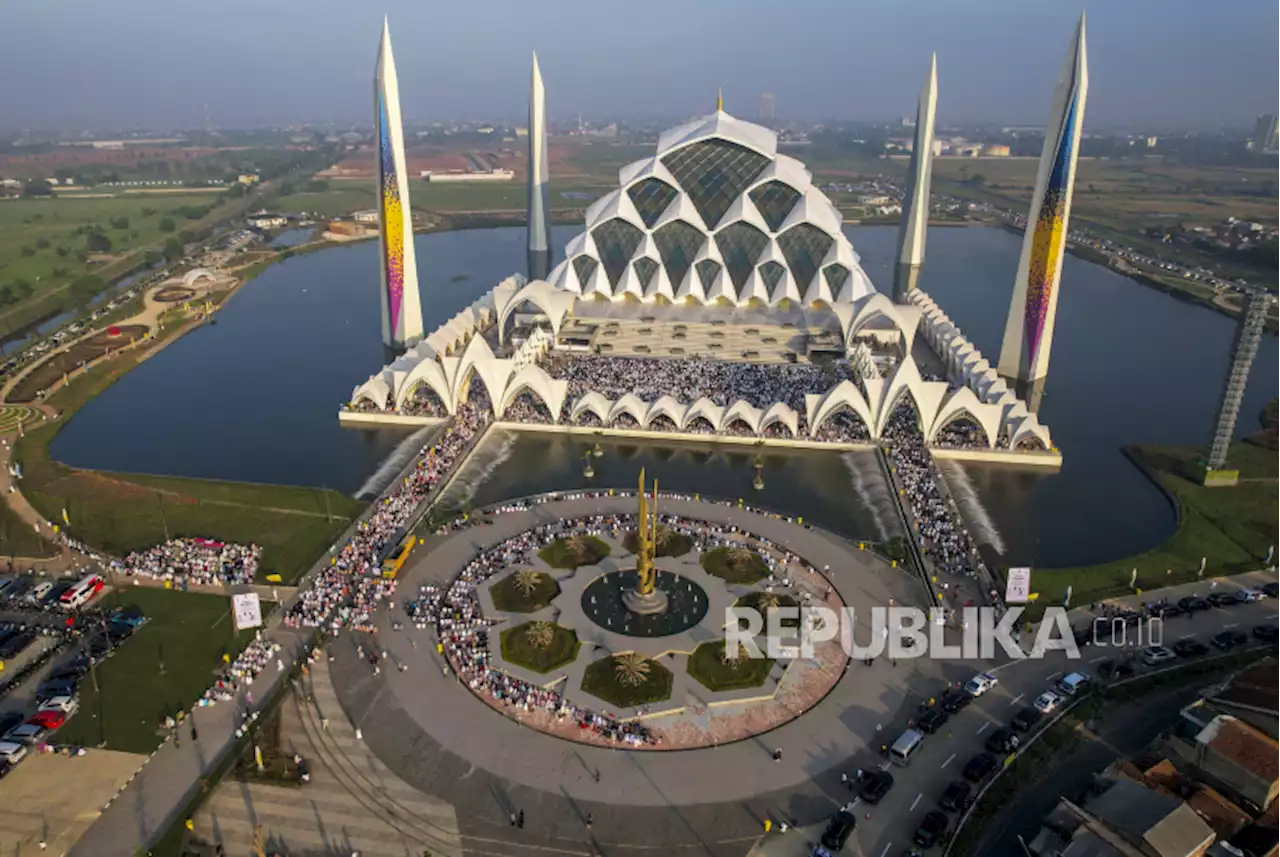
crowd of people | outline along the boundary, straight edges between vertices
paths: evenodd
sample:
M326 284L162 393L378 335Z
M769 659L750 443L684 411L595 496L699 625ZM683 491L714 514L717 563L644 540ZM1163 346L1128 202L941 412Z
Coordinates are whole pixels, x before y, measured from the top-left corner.
M931 557L938 570L956 574L972 576L981 564L977 550L962 520L942 495L939 486L941 480L918 424L916 413L909 403L901 403L891 413L882 438L889 460L901 485L916 526L918 542L922 550Z
M246 546L202 538L175 538L144 551L132 552L121 560L112 560L112 566L118 571L127 575L142 575L171 582L177 585L231 585L252 583L261 561L262 548L255 544Z
M375 502L373 512L359 523L354 534L330 557L330 565L314 577L285 614L284 622L287 627L323 627L332 632L346 629L372 631L372 614L378 603L395 592L395 580L382 577L380 561L387 548L403 535L404 529L424 501L446 477L491 417L486 401L463 405L444 433L422 449L411 471Z
M571 519L558 519L529 529L477 554L446 587L424 584L416 597L403 605L411 623L419 630L434 629L450 666L475 694L491 699L495 704L522 713L543 713L589 731L602 740L636 746L661 742L660 734L639 721L623 719L569 702L561 691L542 688L493 667L490 651L489 621L484 617L477 589L491 578L530 562L539 550L557 540L578 534L618 536L637 525L634 514L594 514ZM761 537L747 534L737 527L666 515L660 517L664 525L693 539L702 551L722 546L764 548L757 551L770 570L766 588L791 587L791 565L796 564L810 572L816 571L801 559ZM486 513L489 517L532 508L548 498L511 502Z
M209 707L220 701L233 700L240 690L251 686L259 675L273 659L277 659L277 667L283 669L283 661L277 657L281 646L268 638L260 630L253 640L232 660L228 655L224 660L224 667L212 686L204 693L197 703L198 707Z

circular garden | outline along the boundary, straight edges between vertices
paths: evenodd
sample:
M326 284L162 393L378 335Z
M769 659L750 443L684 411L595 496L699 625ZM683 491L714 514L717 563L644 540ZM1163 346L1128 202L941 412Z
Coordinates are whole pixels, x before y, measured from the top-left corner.
M546 621L534 621L524 623L502 631L500 635L500 645L503 658L509 662L533 671L544 674L570 663L576 659L581 645L574 631Z

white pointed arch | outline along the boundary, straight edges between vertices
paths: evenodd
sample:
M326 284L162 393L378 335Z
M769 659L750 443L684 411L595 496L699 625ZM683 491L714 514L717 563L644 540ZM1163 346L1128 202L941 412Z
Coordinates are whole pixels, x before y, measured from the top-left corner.
M388 379L383 376L387 373L382 373L373 377L353 390L350 401L355 405L362 401L369 402L379 409L385 409L389 400L392 391Z
M446 376L441 365L434 360L423 360L407 373L396 392L396 407L401 408L420 384L426 384L439 398L447 413L452 414L456 412L456 400L453 394L449 380Z
M645 416L647 409L646 403L633 394L628 393L622 396L613 403L607 420L605 420L606 425L610 423L623 414L628 414L633 417L639 426L645 426Z
M997 406L982 403L969 387L961 387L947 396L940 406L926 434L926 440L930 443L936 441L938 433L949 424L967 415L982 428L987 438L989 447L994 447L999 436L1000 420L1000 412Z
M793 408L782 402L777 402L764 411L760 421L759 433L763 434L770 426L776 423L785 426L789 431L792 438L796 437L799 433L799 415Z
M472 338L458 360L451 385L453 402L459 405L464 401L472 375L479 377L489 397L492 407L497 408L497 404L501 399L513 370L510 360L497 359L486 341L480 335Z
M878 425L871 406L860 390L848 380L842 380L826 393L811 400L812 412L808 414L809 436L815 436L826 420L842 409L849 409L862 420L872 438L878 437L877 429Z
M674 424L678 428L682 426L688 408L669 395L662 395L649 406L641 423L642 427L647 428L656 417L663 415L667 416Z
M720 430L726 430L735 420L741 420L750 427L753 433L759 434L763 412L744 400L736 400L727 407L723 415Z
M553 423L558 423L568 390L568 380L552 378L541 366L529 365L522 368L511 377L500 400L495 400L498 419L521 393L527 391L542 401L551 415Z
M565 318L570 312L576 302L576 298L574 294L558 290L548 282L534 280L515 290L503 294L501 302L496 305L499 345L504 344L506 324L512 314L524 303L531 303L547 317L554 335L558 333Z
M708 398L702 397L690 404L685 414L684 422L679 425L682 430L687 429L695 418L700 417L706 419L717 432L722 425L725 408L716 404Z
M596 391L591 391L586 393L573 402L570 411L570 419L575 422L584 413L592 413L603 423L607 422L609 414L614 403Z

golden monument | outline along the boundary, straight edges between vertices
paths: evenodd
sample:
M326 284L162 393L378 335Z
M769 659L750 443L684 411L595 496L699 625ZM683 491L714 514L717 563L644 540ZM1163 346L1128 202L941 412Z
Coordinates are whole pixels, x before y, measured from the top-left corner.
M637 614L648 615L665 612L668 605L668 595L655 587L656 570L653 564L653 557L658 535L658 484L654 481L651 513L645 487L645 473L643 467L639 474L637 527L636 570L639 578L636 587L623 593L623 602L630 611Z

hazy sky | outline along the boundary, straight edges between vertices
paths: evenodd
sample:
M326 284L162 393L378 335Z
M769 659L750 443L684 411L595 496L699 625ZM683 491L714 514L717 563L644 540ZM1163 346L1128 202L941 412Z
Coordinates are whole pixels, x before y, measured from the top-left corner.
M939 53L940 120L1042 124L1079 5L1058 0L484 0L215 0L0 0L0 127L202 126L206 105L213 123L228 126L329 119L368 124L371 117L371 78L382 14L390 17L405 117L411 119L514 117L524 114L530 50L540 53L552 116L681 116L712 108L717 86L725 90L726 110L753 118L759 92L775 92L778 117L879 119L911 114L931 49ZM1255 114L1277 111L1277 0L1109 0L1087 6L1091 85L1086 122L1098 125L1134 124L1195 128L1251 124Z

